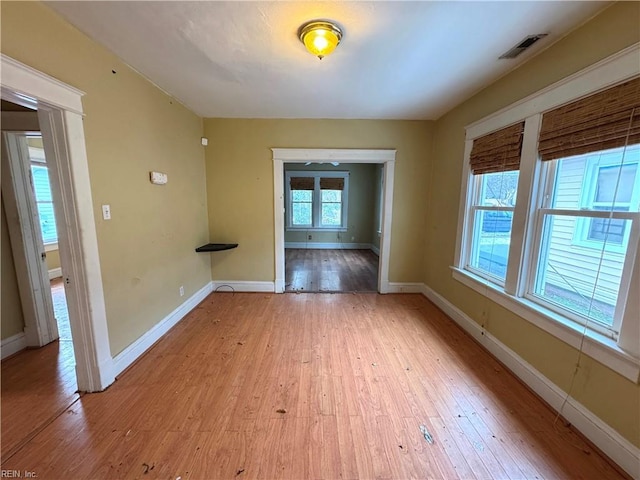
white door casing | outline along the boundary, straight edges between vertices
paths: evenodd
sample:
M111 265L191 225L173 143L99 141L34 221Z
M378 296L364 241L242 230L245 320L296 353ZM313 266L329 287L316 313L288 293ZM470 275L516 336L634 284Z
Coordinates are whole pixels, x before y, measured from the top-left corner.
M378 292L384 294L389 292L389 264L391 237L393 192L396 150L392 149L311 149L289 148L271 148L274 172L274 213L275 257L275 293L283 293L285 288L284 213L284 163L311 163L331 162L377 164L383 164L383 189L382 219L378 279Z
M76 363L76 371L79 390L89 392L102 391L114 381L113 361L110 350L106 314L87 157L84 139L83 115L81 99L84 93L51 77L2 54L1 99L37 109L49 169L56 212L61 260L64 267L64 278Z
M7 217L9 234L16 268L19 290L25 325L24 333L27 346L38 347L46 345L58 338L58 330L53 308L45 250L42 238L37 207L31 174L26 132L6 132L2 133L2 169L5 173L2 177L3 200Z

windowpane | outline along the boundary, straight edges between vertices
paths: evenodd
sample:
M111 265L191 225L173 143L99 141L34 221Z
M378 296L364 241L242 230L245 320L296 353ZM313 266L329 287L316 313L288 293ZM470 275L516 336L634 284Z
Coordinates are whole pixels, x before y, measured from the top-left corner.
M482 181L482 185L480 193L479 205L486 206L514 206L516 201L517 187L519 171L509 171L507 172L500 172L481 175Z
M322 202L341 202L342 200L342 191L340 190L321 190Z
M595 196L594 201L599 203L603 202L611 204L614 200L618 203L629 203L631 200L637 168L637 164L628 164L630 165L600 167L598 173Z
M312 225L312 203L292 203L292 221L293 225L300 226L308 226Z
M474 223L475 233L472 246L470 266L485 273L504 281L506 276L507 263L510 243L513 212L476 210Z
M312 198L313 192L312 190L292 190L291 193L292 197L292 201L297 202L312 202Z
M54 213L53 204L49 202L46 203L40 202L37 204L41 230L44 244L57 242L57 233Z
M533 294L551 303L605 325L612 326L614 312L621 280L625 254L604 249L582 248L572 247L571 240L582 218L572 216L544 215L541 249ZM631 221L616 219L617 224L623 229L631 227ZM608 221L608 219L588 219L592 222L596 220Z
M341 203L328 203L324 202L326 203L322 203L322 211L321 213L322 217L321 222L323 226L341 226L342 222L342 207Z
M36 199L38 202L43 201L52 202L52 197L50 187L48 172L48 168L45 166L40 166L32 165L31 169Z

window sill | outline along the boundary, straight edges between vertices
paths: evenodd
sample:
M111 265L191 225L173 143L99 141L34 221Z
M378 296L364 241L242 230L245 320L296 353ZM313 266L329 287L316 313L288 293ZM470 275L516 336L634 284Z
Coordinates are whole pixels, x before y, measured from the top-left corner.
M451 267L453 278L470 288L483 295L550 334L577 349L580 347L584 330L582 326L528 300L507 294L495 285L478 276L456 267ZM640 360L627 353L618 346L614 340L591 330L586 330L583 348L584 353L637 384L639 380L640 368Z
M313 232L311 231L326 232L346 232L348 228L344 227L286 227L286 231Z
M58 244L57 242L53 243L45 244L44 245L45 252L55 251L59 249Z

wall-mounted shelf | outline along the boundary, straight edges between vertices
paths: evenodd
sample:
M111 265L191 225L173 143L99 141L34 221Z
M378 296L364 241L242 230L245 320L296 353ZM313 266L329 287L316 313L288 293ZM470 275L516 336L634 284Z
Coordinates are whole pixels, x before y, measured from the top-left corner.
M214 243L210 243L196 248L195 252L210 252L226 250L233 249L239 245L237 243L233 244Z

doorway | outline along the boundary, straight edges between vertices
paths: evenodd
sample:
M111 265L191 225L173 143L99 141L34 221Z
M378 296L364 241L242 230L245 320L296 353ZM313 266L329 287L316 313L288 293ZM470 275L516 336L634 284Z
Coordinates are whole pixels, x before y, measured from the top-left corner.
M285 196L285 163L303 164L314 163L330 164L334 163L371 164L382 164L381 176L383 184L380 217L379 256L377 280L377 292L382 293L389 293L389 264L391 237L393 190L396 151L383 149L378 150L350 149L306 149L272 148L274 173L274 192L275 276L274 289L276 293L284 293L286 281L285 254L285 227L286 223Z
M383 164L343 163L333 161L326 163L284 163L285 223L285 292L328 292L333 293L378 292L379 251L382 218Z

